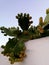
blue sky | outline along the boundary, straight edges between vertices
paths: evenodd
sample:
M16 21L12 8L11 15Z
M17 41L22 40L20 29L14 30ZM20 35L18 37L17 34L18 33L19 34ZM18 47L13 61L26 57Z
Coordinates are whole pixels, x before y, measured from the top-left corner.
M22 12L23 13L28 13L32 16L33 24L33 25L37 25L39 21L38 22L40 16L41 17L42 15L43 19L44 19L46 15L46 9L49 8L49 0L44 0L46 1L42 0L0 0L0 27L3 26L7 27L16 26L17 28L18 24L17 21L15 17L17 14ZM3 34L0 33L0 45L5 44L7 42L8 38L9 37L4 37Z

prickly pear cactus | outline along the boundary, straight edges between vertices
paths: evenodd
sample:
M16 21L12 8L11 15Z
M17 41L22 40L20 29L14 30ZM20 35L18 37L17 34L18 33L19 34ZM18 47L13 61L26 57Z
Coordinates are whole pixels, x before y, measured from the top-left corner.
M44 23L43 22L43 17L40 17L39 20L39 25L42 27Z
M32 18L29 14L24 13L24 16L22 12L20 15L19 13L16 17L18 20L19 25L22 29L21 31L18 26L17 28L15 27L7 28L3 26L4 27L0 27L1 33L5 34L4 35L4 36L8 36L6 35L13 37L12 40L10 37L9 39L5 46L4 45L0 46L4 49L1 53L5 56L8 56L9 57L9 61L10 61L12 65L14 62L19 62L23 61L24 57L26 57L25 49L26 51L25 43L23 43L30 39L30 34L27 33L29 32L28 29L31 24L33 22L29 20ZM22 30L23 30L23 31L22 32Z
M46 16L44 20L45 25L46 24L49 23L49 8L47 9L46 10Z
M4 36L7 36L7 35L13 37L12 39L10 38L8 39L8 41L4 47L4 45L1 46L5 50L1 52L2 54L9 57L9 60L11 62L12 65L14 62L20 62L23 61L26 56L26 53L25 53L26 47L25 46L25 42L29 40L32 40L33 39L41 38L41 37L49 36L49 32L47 31L42 28L43 25L44 25L45 21L46 23L49 23L49 9L46 10L47 16L45 18L44 22L43 22L43 18L41 16L39 20L39 25L36 26L30 26L32 24L32 21L29 20L33 17L29 16L30 15L25 13L23 14L23 13L19 14L16 17L18 19L18 23L22 30L19 29L19 27L16 28L16 27L6 28L6 27L0 27L1 33L3 33L4 34ZM30 26L30 27L29 26Z

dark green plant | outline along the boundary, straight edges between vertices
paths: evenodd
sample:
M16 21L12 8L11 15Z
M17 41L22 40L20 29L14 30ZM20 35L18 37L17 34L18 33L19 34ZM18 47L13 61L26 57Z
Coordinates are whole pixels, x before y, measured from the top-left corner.
M23 30L28 30L29 26L34 22L29 20L33 19L32 18L29 14L23 13L25 14L22 13L20 14L19 14L15 17L18 19L18 23L19 25L22 29Z
M9 59L11 62L12 65L14 62L20 62L20 61L23 61L24 57L26 57L26 53L25 53L26 47L25 47L25 43L24 42L28 41L28 40L37 39L37 38L41 38L41 37L49 36L49 30L45 30L45 29L44 30L42 26L43 26L43 20L41 16L39 24L37 26L30 26L32 24L32 21L30 21L32 18L29 14L26 14L26 13L23 14L23 13L21 13L16 16L17 19L18 19L18 24L19 24L19 26L22 28L22 30L19 29L19 27L16 28L16 27L11 27L12 28L0 27L1 33L4 33L4 36L7 36L8 35L8 36L11 36L12 38L9 38L8 42L6 43L5 47L3 44L1 47L4 49L4 51L0 52L6 56L9 56ZM30 27L29 26L30 26ZM22 31L23 30L23 31Z
M26 56L25 51L26 48L24 42L28 40L29 38L29 36L25 34L27 33L28 35L28 32L24 30L28 30L29 26L31 25L32 21L29 20L33 17L29 16L29 14L24 13L24 16L21 12L21 14L17 14L19 15L15 17L18 19L19 26L22 28L23 32L20 30L19 31L19 27L15 28L15 27L8 28L4 27L0 27L1 33L4 33L4 36L8 36L6 35L14 37L11 39L10 37L9 39L5 46L4 45L0 46L5 50L1 52L3 54L10 57L9 58L9 59L11 62L12 63L19 61L22 61L25 56Z

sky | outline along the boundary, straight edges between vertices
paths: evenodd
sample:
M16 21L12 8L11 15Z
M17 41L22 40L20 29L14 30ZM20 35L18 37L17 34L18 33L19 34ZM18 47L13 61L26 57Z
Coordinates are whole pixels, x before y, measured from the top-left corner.
M0 0L0 28L2 26L9 27L13 27L13 26L17 27L18 26L18 22L16 18L14 17L19 13L29 13L30 15L31 17L32 15L33 24L31 24L36 26L39 22L39 19L42 15L43 19L43 21L46 15L46 9L49 8L49 0ZM3 35L0 31L0 45L5 44L6 44L7 40L8 42L8 37L3 36Z

